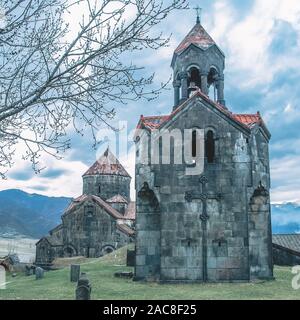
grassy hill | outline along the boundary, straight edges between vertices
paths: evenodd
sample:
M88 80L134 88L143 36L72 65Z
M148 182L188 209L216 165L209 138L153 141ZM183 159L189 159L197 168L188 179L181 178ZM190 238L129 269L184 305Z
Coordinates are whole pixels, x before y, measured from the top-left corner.
M169 299L183 299L187 300L200 299L300 299L300 291L293 290L291 286L292 275L291 268L285 267L275 267L275 274L276 280L267 282L235 284L217 284L165 285L154 283L141 283L130 280L117 278L114 277L114 272L128 270L129 272L132 268L125 267L125 257L126 247L114 253L99 259L85 259L81 266L81 271L86 272L91 283L92 287L92 299L113 299L125 300L156 299L160 300ZM76 284L69 282L69 266L57 271L46 272L44 279L36 281L34 276L26 277L22 274L14 278L7 274L8 285L6 290L0 290L0 299L74 299Z

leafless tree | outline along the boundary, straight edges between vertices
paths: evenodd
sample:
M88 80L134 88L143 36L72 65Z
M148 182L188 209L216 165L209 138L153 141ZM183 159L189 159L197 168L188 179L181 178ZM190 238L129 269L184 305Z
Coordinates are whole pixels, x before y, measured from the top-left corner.
M139 67L131 63L127 63L129 54L146 48L157 49L168 44L169 38L156 31L158 26L173 10L187 8L186 0L39 0L5 0L1 2L0 23L0 175L4 178L7 169L13 164L13 156L17 145L21 142L26 146L23 157L31 161L35 171L40 169L38 158L44 151L57 157L70 147L69 133L71 128L82 134L84 128L90 128L94 137L96 129L103 123L109 124L115 113L114 109L107 108L113 103L118 104L143 98L149 101L158 95L164 84L152 90L153 75L144 76ZM66 16L70 15L77 7L84 12L77 31L72 30L66 22Z

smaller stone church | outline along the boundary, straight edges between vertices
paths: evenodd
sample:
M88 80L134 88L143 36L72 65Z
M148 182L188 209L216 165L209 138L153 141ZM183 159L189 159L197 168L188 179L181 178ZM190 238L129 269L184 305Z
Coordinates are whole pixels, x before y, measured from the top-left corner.
M135 203L130 201L130 187L131 177L111 151L108 148L103 155L95 162L83 176L83 194L79 197L73 200L63 213L62 218L62 223L50 231L48 235L39 240L36 245L36 265L49 266L55 258L60 257L84 256L90 258L102 256L115 250L129 243L133 240L134 232L135 210Z

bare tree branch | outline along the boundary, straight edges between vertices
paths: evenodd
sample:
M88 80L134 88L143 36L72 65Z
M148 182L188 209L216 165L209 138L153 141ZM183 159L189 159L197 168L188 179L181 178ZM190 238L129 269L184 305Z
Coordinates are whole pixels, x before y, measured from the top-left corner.
M173 10L187 8L186 0L67 0L6 0L1 2L5 16L0 26L0 173L3 178L7 170L12 164L15 146L22 141L25 146L24 158L31 161L34 169L39 170L39 157L44 152L57 157L71 146L67 135L71 126L81 135L84 127L90 127L93 137L97 136L95 132L101 124L109 124L116 111L107 107L113 103L122 104L141 99L148 101L157 97L166 84L162 84L159 88L152 89L153 75L144 76L141 68L127 61L130 54L147 48L156 50L168 44L170 37L165 37L160 33L156 34L156 28ZM84 12L77 33L70 29L65 18L78 8Z

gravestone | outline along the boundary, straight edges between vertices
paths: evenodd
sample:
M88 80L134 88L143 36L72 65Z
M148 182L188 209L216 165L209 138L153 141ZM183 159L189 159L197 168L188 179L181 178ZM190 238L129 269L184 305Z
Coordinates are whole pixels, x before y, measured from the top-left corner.
M70 281L73 282L78 282L78 281L80 277L80 265L71 265L70 270Z
M25 274L26 276L30 276L34 274L35 272L35 268L34 266L26 265L25 268Z
M36 280L38 280L44 278L44 269L40 268L42 267L37 267L35 270Z
M127 266L131 267L135 267L135 254L136 256L135 250L127 250L127 260L126 262Z
M115 274L114 272L114 276L120 278L133 278L134 275L133 272L116 272Z
M91 292L91 286L88 279L86 275L86 273L81 273L80 277L77 284L76 293L76 300L90 300Z

